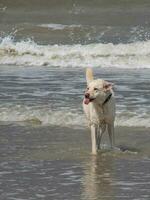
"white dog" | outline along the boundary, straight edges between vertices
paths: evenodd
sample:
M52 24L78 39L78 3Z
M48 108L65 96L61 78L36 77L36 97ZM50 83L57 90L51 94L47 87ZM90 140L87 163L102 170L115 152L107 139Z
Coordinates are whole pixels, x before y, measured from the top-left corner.
M106 129L107 129L109 136L111 146L113 149L114 143L114 130L115 110L115 102L114 93L112 89L112 83L106 81L101 79L94 80L93 77L93 73L91 69L87 69L86 73L87 87L86 91L85 92L83 103L83 108L89 123L91 130L92 150L92 154L97 154L97 150L100 149L100 145L102 136Z

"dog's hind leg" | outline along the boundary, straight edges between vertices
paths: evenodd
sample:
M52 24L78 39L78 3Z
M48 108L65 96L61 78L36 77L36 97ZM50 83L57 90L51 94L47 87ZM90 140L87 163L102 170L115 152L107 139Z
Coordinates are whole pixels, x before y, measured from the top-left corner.
M96 129L95 125L91 125L91 134L92 148L92 154L96 155L97 153L97 147L96 142L97 144L96 137L96 133L97 135L96 130Z
M97 149L101 149L101 145L100 147L102 138L103 133L101 129L98 129L97 132Z
M106 129L106 124L102 124L102 125L98 127L97 134L97 148L100 149L101 149L101 143L102 137Z
M108 124L108 132L111 146L111 148L113 148L115 144L115 140L114 131L114 124Z

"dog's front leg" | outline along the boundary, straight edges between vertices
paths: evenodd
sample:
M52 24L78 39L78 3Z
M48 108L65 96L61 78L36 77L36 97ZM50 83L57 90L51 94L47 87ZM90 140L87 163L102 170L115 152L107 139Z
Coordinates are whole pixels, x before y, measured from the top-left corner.
M108 132L111 146L111 148L113 148L115 144L115 140L114 131L114 123L112 124L108 124Z
M97 153L97 146L96 137L96 133L97 129L96 131L97 127L96 129L95 125L91 125L91 134L92 148L92 154L96 155Z

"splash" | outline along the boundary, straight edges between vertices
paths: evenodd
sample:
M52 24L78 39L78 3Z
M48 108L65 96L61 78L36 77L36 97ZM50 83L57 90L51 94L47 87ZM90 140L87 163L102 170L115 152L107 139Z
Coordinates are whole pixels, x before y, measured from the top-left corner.
M100 43L84 45L79 44L69 45L40 45L29 39L29 40L17 42L12 39L14 38L9 37L0 38L0 64L3 65L29 66L44 66L46 65L52 67L84 67L91 66L95 67L118 68L132 68L130 69L139 68L150 68L150 41L138 42L127 44L119 44L115 45L111 43L105 44Z

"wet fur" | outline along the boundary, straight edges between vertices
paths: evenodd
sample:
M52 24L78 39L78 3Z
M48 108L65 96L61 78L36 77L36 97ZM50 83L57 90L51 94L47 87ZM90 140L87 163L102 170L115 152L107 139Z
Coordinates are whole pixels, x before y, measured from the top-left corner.
M86 97L84 98L83 103L83 108L91 130L92 150L92 154L97 154L98 149L100 149L101 141L103 133L107 130L109 135L110 143L112 149L114 145L114 130L115 110L115 100L114 93L112 89L112 84L102 79L93 80L93 76L92 71L91 69L87 69L86 76L87 84L87 88L85 93L85 97L87 93L88 94L90 100L92 101L85 105L86 99L87 101ZM103 103L108 96L109 94L113 94L109 100L106 104L103 105ZM97 91L94 91L96 87Z

